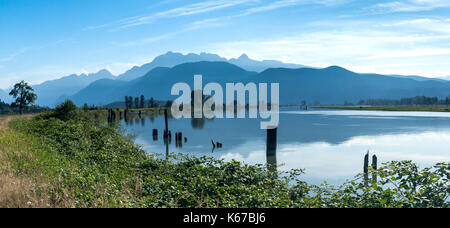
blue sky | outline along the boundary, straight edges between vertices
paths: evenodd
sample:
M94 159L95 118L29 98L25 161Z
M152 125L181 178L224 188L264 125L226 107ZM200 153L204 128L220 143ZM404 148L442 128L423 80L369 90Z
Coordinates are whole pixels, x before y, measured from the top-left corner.
M7 88L15 82L23 79L32 83L36 83L74 73L93 72L105 68L116 74L121 73L135 65L141 65L168 51L187 53L212 52L228 58L237 57L244 53L255 59L273 59L306 65L321 67L339 65L358 72L372 72L390 74L421 75L431 77L450 76L450 0L406 0L402 1L388 0L379 1L371 0L219 0L194 1L178 0L157 1L126 0L0 0L0 88Z

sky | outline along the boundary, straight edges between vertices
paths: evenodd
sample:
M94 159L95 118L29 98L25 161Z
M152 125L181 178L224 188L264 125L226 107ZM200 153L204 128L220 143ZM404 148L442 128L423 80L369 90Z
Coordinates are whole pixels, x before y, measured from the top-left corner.
M271 0L209 0L203 1L169 0L164 1L140 0L0 0L0 88L5 89L22 79L34 84L72 74L95 72L104 68L117 75L136 65L147 63L157 56L170 51L185 53L214 53L227 58L238 57L244 53L257 60L271 59L317 67L338 65L357 72L410 75L419 75L429 77L442 77L450 75L450 0Z

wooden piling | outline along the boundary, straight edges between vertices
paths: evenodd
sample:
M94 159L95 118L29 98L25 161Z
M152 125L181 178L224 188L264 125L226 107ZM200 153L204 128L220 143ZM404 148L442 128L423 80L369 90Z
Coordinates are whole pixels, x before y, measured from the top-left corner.
M165 124L165 128L168 133L168 113L167 109L164 110Z
M375 170L377 170L377 156L375 155L373 155L372 160L372 168Z
M277 128L270 128L268 129L267 130L267 141L266 139L267 145L266 150L267 156L272 156L276 155L277 145Z
M164 111L165 124L164 139L168 139L169 137L168 121L168 113L166 108Z
M111 122L115 121L116 119L116 114L114 110L112 108L111 111Z
M369 161L369 153L368 151L364 158L364 164L363 171L366 175L368 173Z
M375 155L373 155L372 160L372 166L373 170L377 170L377 156ZM375 172L372 174L372 178L375 184L377 181L377 175Z
M157 129L153 129L153 141L157 141L158 139L158 130Z
M213 140L211 140L213 148L214 150L216 147L216 145Z
M364 158L364 165L363 169L364 175L364 182L365 186L368 186L368 180L369 176L368 172L369 160L369 151L368 151Z

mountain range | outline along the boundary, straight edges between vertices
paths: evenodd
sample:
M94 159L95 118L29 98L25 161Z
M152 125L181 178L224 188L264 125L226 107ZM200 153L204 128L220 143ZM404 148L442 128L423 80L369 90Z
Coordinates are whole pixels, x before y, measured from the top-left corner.
M196 54L191 53L186 55L179 53L169 52L155 58L152 62L145 64L141 66L136 66L124 73L118 76L118 80L130 81L141 77L153 69L159 67L173 67L177 65L185 63L206 61L213 62L228 62L232 64L236 65L248 71L252 71L261 72L269 68L275 68L279 67L288 68L298 68L303 67L302 65L292 64L287 64L279 61L269 60L258 61L250 59L246 54L241 55L238 59L233 58L228 60L215 54L206 53Z
M270 82L283 82L280 89L281 94L290 93L282 96L282 102L289 103L298 103L298 99L317 100L323 103L341 103L345 100L351 101L368 98L396 98L420 95L427 95L446 96L450 94L449 90L442 91L450 82L442 79L433 79L416 76L403 76L393 75L387 76L372 74L358 74L339 67L334 67L322 69L313 68L271 60L258 61L250 59L245 53L238 58L227 59L215 54L206 53L196 54L185 54L169 52L155 58L152 62L140 66L136 66L116 77L106 70L102 70L96 73L76 75L71 75L32 86L38 95L37 105L53 107L67 98L73 99L79 105L86 103L98 105L105 105L112 102L123 100L123 95L138 96L142 94L157 99L174 99L169 93L171 87L175 82L192 80L194 74L203 74L205 83L209 81L217 81L223 84L227 82L262 82L266 80ZM0 99L10 101L9 97L4 91L0 91ZM363 84L375 80L372 86ZM374 93L367 94L369 90ZM360 91L360 88L368 89Z
M78 92L85 87L94 82L100 79L116 79L108 70L102 70L96 73L76 75L75 74L63 77L59 79L47 81L41 84L32 86L38 96L36 103L42 106L46 106L53 107L57 104Z
M180 64L192 62L208 61L223 62L230 62L243 68L249 71L255 71L259 72L272 67L298 68L303 66L294 64L286 64L278 61L270 60L258 61L250 59L247 55L244 54L237 59L232 59L228 60L215 54L204 53L198 54L188 54L184 55L180 53L169 52L155 58L152 62L140 66L136 66L116 77L106 70L102 70L96 73L89 74L73 75L66 76L59 79L47 81L41 84L32 86L38 95L38 100L35 102L39 105L52 107L76 93L87 86L91 83L101 79L111 79L128 82L132 81L143 76L152 70L159 67L173 67Z
M138 96L143 95L147 98L151 97L161 100L167 100L177 98L170 95L171 88L175 83L182 82L188 83L193 89L193 75L198 74L203 75L203 84L210 82L217 82L225 88L225 83L231 82L280 83L280 104L299 104L301 100L306 100L311 103L315 101L325 104L340 104L345 101L356 102L362 99L378 98L393 99L418 96L419 95L444 97L450 95L450 82L443 82L431 80L419 81L408 78L401 78L376 74L358 74L337 66L328 67L323 69L307 68L290 69L286 68L270 68L260 73L245 70L227 62L198 62L181 64L171 68L165 67L155 68L142 77L128 82L108 79L99 80L91 84L70 98L78 105L85 103L100 105L105 105L112 102L123 100L125 96Z

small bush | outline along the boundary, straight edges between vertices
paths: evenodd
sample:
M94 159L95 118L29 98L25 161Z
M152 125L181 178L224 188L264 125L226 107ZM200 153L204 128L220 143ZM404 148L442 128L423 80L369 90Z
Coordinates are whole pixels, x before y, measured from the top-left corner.
M78 113L77 114L78 109L75 104L71 101L70 100L66 100L66 101L57 106L54 111L54 117L63 121L67 121L71 119L75 119L76 118Z
M35 118L38 120L46 120L51 118L55 118L63 121L76 120L80 119L82 115L81 111L80 111L74 103L70 100L66 100L66 101L58 105L54 110L55 111L45 113L40 115Z

